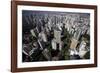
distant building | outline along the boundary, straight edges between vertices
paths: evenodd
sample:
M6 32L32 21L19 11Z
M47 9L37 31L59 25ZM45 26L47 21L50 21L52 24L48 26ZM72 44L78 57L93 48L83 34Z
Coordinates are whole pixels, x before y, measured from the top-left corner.
M25 55L31 56L37 48L38 48L36 43L32 44L34 45L34 47L31 45L27 44L23 44L23 50L22 50Z
M90 35L90 29L88 27L87 34Z
M75 32L73 37L77 40L79 40L79 39L81 35L81 29L77 29L77 31Z
M78 39L77 41L74 37L73 39L72 37L71 42L70 48L72 49L76 49L77 43L78 45Z
M40 45L40 50L42 50L46 48L45 43L43 40L39 40L38 38L39 47Z
M49 50L45 48L42 52L42 53L47 60L50 61L51 59L51 55Z
M51 41L52 49L56 50L57 48L56 44L56 40L54 39Z
M84 41L82 41L79 48L79 55L82 59L83 57L87 52L86 47L86 42Z
M70 49L70 55L78 55L78 51L75 49Z
M45 31L41 31L39 34L39 38L40 38L45 42L47 42L47 38L45 33L43 32Z
M57 30L54 29L54 37L57 43L60 43L61 41L61 31Z
M57 48L60 50L61 50L62 45L61 45L61 30L57 28L54 29L54 39L52 40L52 47L54 47L55 46L55 48L54 49L57 49ZM56 47L55 44L56 44ZM54 45L54 46L53 45Z
M31 30L30 31L32 35L32 36L36 37L36 35L33 29Z

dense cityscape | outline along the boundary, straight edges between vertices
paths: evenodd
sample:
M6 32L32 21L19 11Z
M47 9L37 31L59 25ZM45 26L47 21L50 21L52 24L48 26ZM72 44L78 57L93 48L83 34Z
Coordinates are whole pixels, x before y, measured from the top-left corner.
M81 13L67 12L63 12L45 11L33 11L23 10L22 13L22 61L25 62L31 62L48 61L52 61L69 60L75 60L90 59L90 14L88 13Z

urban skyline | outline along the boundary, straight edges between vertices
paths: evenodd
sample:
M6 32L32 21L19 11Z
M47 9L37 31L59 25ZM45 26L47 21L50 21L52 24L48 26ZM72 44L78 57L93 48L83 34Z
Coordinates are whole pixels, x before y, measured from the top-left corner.
M22 13L22 33L22 52L23 56L22 57L23 62L27 62L44 61L52 61L67 60L71 60L86 59L90 59L90 14L88 13L81 13L67 12L63 12L45 11L33 11L23 10Z

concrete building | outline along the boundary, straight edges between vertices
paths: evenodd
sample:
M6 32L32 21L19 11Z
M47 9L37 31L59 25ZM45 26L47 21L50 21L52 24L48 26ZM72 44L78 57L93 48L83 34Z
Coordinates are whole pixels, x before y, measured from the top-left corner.
M86 49L86 42L84 41L82 41L79 48L79 55L82 59L86 53L89 51L87 50Z
M71 41L70 49L76 49L77 43L78 45L78 40L77 40L74 38L72 38Z

